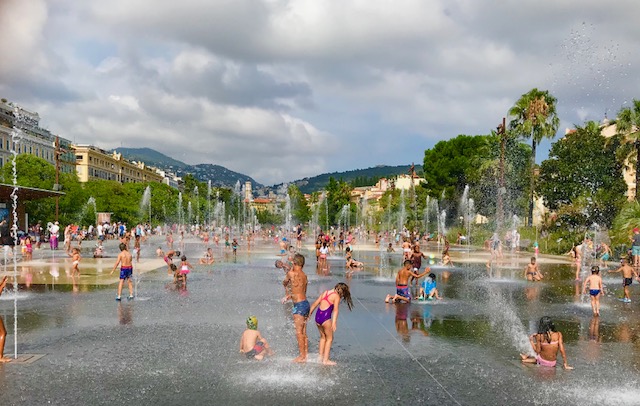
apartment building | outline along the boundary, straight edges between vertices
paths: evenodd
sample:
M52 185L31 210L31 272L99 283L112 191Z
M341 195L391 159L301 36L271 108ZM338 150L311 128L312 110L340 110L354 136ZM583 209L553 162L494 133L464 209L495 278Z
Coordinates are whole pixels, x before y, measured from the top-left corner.
M80 182L86 182L90 180L110 180L122 183L130 183L163 182L163 176L153 168L147 166L141 162L134 162L126 160L121 153L113 152L108 152L92 145L74 145L73 148L75 154L76 170Z

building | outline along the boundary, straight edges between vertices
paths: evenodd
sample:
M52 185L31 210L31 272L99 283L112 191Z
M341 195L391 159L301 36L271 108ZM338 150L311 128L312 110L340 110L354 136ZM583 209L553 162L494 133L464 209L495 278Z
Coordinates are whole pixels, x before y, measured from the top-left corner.
M40 118L37 112L32 112L3 99L0 103L0 167L12 159L12 148L19 154L29 154L43 159L55 165L56 159L56 137L59 143L59 165L61 173L73 173L75 169L75 157L70 147L72 143L68 140L54 135L50 131L39 126ZM12 138L14 127L19 130L19 141L15 143Z
M628 201L632 201L635 199L636 193L635 165L631 165L627 158L624 165L623 174L624 180L627 185L627 189L626 196ZM605 118L601 124L601 133L605 138L609 138L614 136L618 134L617 128L615 123L611 124L609 120ZM569 135L571 133L576 130L571 130L567 129L565 136Z
M91 145L74 145L73 149L75 153L76 167L76 171L80 182L86 182L90 180L110 180L122 183L140 183L155 182L162 183L165 178L153 168L147 166L141 162L132 162L125 159L122 154L115 151L111 153Z

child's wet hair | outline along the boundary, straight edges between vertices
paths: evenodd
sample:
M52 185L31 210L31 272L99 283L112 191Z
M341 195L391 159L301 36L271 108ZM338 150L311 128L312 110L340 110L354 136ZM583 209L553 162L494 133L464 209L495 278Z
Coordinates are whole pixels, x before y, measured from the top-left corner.
M127 248L126 244L124 243L120 243L119 245L119 249L122 251L126 250Z
M335 292L339 294L339 295L344 301L347 305L350 311L353 307L353 303L351 298L349 286L342 282L341 282L337 284L336 284L334 288Z
M434 280L436 279L436 275L434 273L430 273L428 276L432 279Z
M176 270L177 272L177 266L174 264L170 264L170 269L175 272Z
M187 259L186 255L182 255L181 257L181 261L186 261Z
M599 267L600 266L592 266L591 271L592 274L598 274L600 270Z
M301 254L298 253L294 255L293 259L293 263L298 266L302 266L301 267L305 265L305 257Z

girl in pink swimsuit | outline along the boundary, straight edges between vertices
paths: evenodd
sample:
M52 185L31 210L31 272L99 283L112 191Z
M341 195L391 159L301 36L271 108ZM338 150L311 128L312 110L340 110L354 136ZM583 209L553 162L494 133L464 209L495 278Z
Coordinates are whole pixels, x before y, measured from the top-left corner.
M530 341L532 348L535 353L535 357L524 354L520 354L523 363L535 363L541 366L550 367L555 367L558 351L562 356L564 369L574 369L568 365L562 337L562 333L556 331L553 322L547 315L540 319L538 333L530 336Z
M329 356L333 339L333 334L337 327L337 322L340 299L344 300L347 304L350 311L353 306L349 288L345 283L337 283L333 289L323 292L311 306L310 315L317 308L315 319L320 334L319 349L319 360L326 365L335 365L335 362L329 360Z

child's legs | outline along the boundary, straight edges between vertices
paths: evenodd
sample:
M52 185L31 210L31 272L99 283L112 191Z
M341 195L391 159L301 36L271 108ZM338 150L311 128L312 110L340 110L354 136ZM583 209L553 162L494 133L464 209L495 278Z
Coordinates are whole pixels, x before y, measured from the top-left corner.
M324 349L326 341L326 338L323 327L324 326L316 324L317 327L320 335L319 344L318 358L321 360L323 359Z
M320 355L324 363L328 362L333 339L333 331L332 324L331 320L328 320L323 323L322 328L324 335L324 347L321 351Z
M120 279L117 291L117 296L120 298L124 283L124 279Z
M595 309L595 311L598 315L599 313L600 306L599 302L600 294L598 294L598 295L594 297Z
M129 278L127 278L129 294L130 297L133 297L133 292L134 292L133 288L133 284L130 276Z
M306 324L306 318L298 314L293 315L294 320L294 324L296 331L296 336L298 344L300 356L300 360L306 360L307 352L307 348L308 342L307 344L306 328L305 330Z
M597 313L596 302L597 304L597 297L599 296L595 296L591 295L591 304L592 310L594 314Z
M628 299L630 298L629 288L628 285L625 285L624 288L624 297Z

